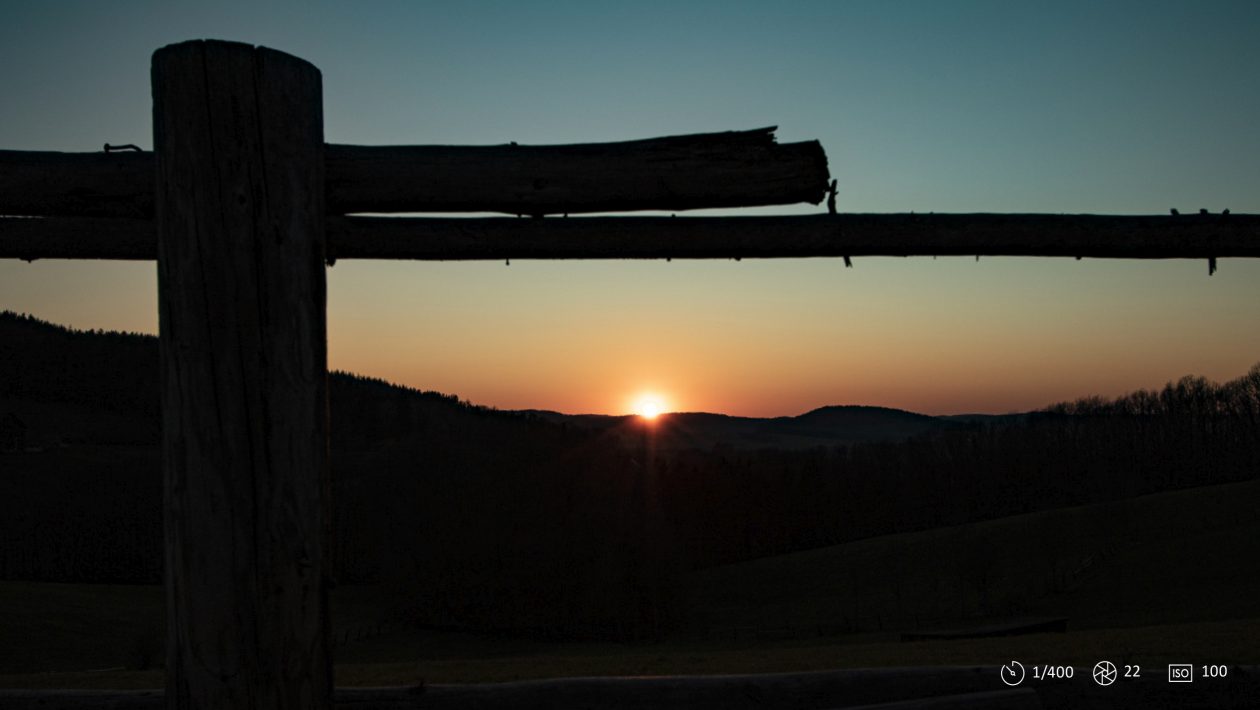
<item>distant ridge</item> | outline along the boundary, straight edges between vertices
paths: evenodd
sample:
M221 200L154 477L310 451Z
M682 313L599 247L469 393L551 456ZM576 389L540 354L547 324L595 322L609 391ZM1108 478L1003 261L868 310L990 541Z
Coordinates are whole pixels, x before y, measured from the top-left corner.
M654 445L663 450L728 448L738 450L775 448L797 450L873 441L899 441L940 430L970 425L969 421L926 415L893 408L862 405L833 405L818 408L799 415L766 418L746 417L704 412L683 412L663 414L650 423L635 415L601 415L591 414L569 415L547 410L520 410L521 414L559 423L638 436L651 432Z
M474 427L469 415L549 423L617 434L636 446L647 432L657 450L772 449L800 450L873 441L899 441L940 430L983 423L983 416L937 417L886 407L859 405L826 405L796 416L761 418L702 412L666 413L650 424L634 415L566 414L548 410L501 410L472 404L454 395L419 390L368 377L333 371L330 375L334 445L363 445L372 440L405 438L415 433L415 427L454 422ZM156 336L69 328L5 310L0 313L0 405L5 399L87 407L135 418L133 433L120 438L156 443L159 419L158 353ZM55 423L59 415L51 411L43 418Z

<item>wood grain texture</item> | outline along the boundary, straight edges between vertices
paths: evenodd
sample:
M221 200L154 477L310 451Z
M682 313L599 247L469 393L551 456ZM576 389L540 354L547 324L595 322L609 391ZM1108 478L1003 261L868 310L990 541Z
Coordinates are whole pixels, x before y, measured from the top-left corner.
M167 701L171 708L328 708L332 702L325 546L328 500L326 355L321 76L311 64L279 52L236 43L196 41L164 47L153 55L154 129L158 160L157 224L168 616Z
M473 260L524 259L788 258L862 256L1032 256L1140 259L1260 257L1260 215L1238 214L1201 217L1002 214L840 214L833 215L729 217L577 217L568 219L327 217L328 254L338 259ZM154 226L146 220L76 218L0 219L0 258L89 258L135 260L156 258Z
M57 215L131 217L151 217L154 212L154 160L151 152L76 153L0 150L0 215Z
M678 136L626 142L536 146L510 144L490 146L328 146L328 199L334 213L365 212L495 212L526 215L709 208L821 202L826 192L829 176L825 154L817 141L787 144L775 143L772 129Z
M778 144L771 128L608 143L533 146L505 145L479 146L326 146L326 208L331 215L361 212L497 212L526 215L754 206L822 201L828 186L827 156L818 141ZM145 217L153 214L153 153L73 153L0 151L0 215Z

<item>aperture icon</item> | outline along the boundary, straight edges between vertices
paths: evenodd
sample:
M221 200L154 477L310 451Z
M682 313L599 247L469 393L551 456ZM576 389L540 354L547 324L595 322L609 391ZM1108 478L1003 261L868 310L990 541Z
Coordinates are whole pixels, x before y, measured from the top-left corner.
M1093 667L1093 678L1097 684L1104 687L1113 684L1117 678L1117 669L1110 661L1100 661Z

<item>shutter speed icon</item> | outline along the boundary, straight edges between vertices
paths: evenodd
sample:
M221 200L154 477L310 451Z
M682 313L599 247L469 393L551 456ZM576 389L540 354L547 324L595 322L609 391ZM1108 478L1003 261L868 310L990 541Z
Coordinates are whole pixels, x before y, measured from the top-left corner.
M1022 683L1025 677L1025 670L1021 663L1017 661L1012 661L1008 664L1001 667L1000 673L1002 681L1009 686L1017 686Z

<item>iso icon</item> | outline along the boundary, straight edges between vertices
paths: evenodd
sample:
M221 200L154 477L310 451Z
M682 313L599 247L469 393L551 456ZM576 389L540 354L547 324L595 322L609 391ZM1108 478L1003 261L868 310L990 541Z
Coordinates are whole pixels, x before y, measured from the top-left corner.
M1193 682L1193 664L1169 664L1168 669L1168 682L1173 683L1188 683Z
M1092 676L1095 682L1101 686L1109 686L1115 682L1117 678L1117 669L1110 661L1100 661L1094 665Z

